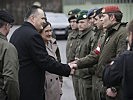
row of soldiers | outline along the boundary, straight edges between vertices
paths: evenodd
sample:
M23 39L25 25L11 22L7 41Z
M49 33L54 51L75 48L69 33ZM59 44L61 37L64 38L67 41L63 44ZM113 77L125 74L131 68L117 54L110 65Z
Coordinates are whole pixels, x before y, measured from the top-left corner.
M99 8L95 8L88 11L86 10L81 10L77 8L69 11L68 13L69 17L68 20L70 24L71 29L68 36L66 50L67 59L67 63L73 63L77 64L78 69L76 70L74 75L72 77L75 94L77 100L122 100L121 87L120 85L111 87L108 87L103 84L102 75L105 65L111 62L111 60L118 56L120 54L124 51L127 50L127 44L126 40L127 36L126 25L128 23L123 23L121 22L123 15L121 11L118 6L104 6L106 7Z

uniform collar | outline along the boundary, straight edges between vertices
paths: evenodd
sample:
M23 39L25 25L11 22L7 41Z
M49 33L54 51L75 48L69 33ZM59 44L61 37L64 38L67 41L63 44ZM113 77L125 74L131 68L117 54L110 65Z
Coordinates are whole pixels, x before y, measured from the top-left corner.
M119 29L121 23L117 23L113 25L112 29L117 30Z
M92 27L90 27L88 28L82 32L78 32L81 34L79 34L79 38L81 38L85 35L89 33L92 29Z
M73 30L72 32L72 36L70 37L74 38L77 38L78 34L78 30Z
M3 40L7 40L7 36L6 38L0 31L0 38L5 39Z

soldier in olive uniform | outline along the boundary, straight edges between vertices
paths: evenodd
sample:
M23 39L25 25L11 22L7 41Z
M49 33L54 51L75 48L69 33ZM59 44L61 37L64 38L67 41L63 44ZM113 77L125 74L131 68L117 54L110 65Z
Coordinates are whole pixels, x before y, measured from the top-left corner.
M94 39L91 47L91 51L89 55L86 55L86 57L84 57L78 60L77 62L78 68L82 68L87 67L88 64L90 66L88 67L93 67L91 68L89 68L89 72L92 76L92 90L93 100L99 100L99 94L95 92L98 91L94 88L96 87L95 83L95 79L94 70L95 70L97 66L96 62L97 64L99 57L100 53L100 49L101 45L103 42L105 38L105 35L103 31L102 22L100 20L100 13L102 9L101 7L100 9L99 9L95 12L93 12L92 16L93 16L95 20L94 23L95 31L94 29L93 27L94 32L95 32L94 37ZM88 17L90 17L89 15Z
M78 24L79 33L77 41L77 45L75 59L78 59L84 57L90 53L91 47L92 42L94 37L94 31L93 33L92 28L89 22L89 18L88 20L87 15L88 11L86 10L82 10L84 11L79 12L77 20ZM79 100L92 100L92 78L90 74L88 72L88 68L85 69L77 70L76 69L75 76L77 76L78 80L78 85L79 91L80 97L79 95Z
M76 42L77 40L78 32L77 19L77 15L80 11L80 9L76 8L77 9L70 10L68 13L69 16L68 20L70 24L70 26L72 30L71 29L70 33L67 34L69 34L67 40L66 50L67 62L68 63L72 61L74 61L75 57Z
M101 53L97 50L99 49L100 51L101 44L103 44L105 37L105 33L103 27L101 19L100 21L101 13L100 15L102 8L99 9L95 12L94 13L92 16L94 20L95 18L94 22L94 26L96 27L94 31L95 31L94 40L92 46L92 52L94 49L95 52L100 54ZM99 100L100 95L101 94L96 92L98 91L97 84L95 84L96 82L96 78L94 73L92 76L92 88L93 100ZM96 69L98 65L96 63L93 67L93 70L97 70Z
M96 71L96 75L99 80L101 81L102 75L103 70L105 65L111 62L112 59L116 57L120 54L127 49L126 38L127 38L126 23L121 23L122 15L122 13L118 7L119 6L105 6L107 7L103 7L102 11L102 15L101 20L103 23L103 28L104 28L108 29L106 30L106 34L104 44L101 49L102 49L98 63L98 67ZM114 87L113 88L113 90L110 89L112 89L112 87L107 87L109 88L105 91L107 91L107 94L106 100L122 100L119 98L121 94L120 92L121 88L120 86L116 86L115 89L117 90L118 94L118 95L112 97L111 94L113 93ZM110 90L111 90L112 91L110 91L107 90Z
M15 48L12 44L8 42L6 36L8 35L9 31L12 26L11 23L15 22L14 21L13 17L6 11L4 10L0 10L0 100L19 100L19 92L18 75L19 66L17 50Z
M80 9L76 8L77 9L70 10L68 13L69 17L68 20L70 24L71 29L73 29L67 34L69 34L67 40L66 51L67 63L68 63L75 60L75 52L77 45L77 40L78 32L77 19L77 15L79 11L80 13ZM80 99L78 99L79 97L79 91L77 86L78 82L77 77L76 78L74 74L72 77L74 89L75 91L75 95L77 99L78 100Z

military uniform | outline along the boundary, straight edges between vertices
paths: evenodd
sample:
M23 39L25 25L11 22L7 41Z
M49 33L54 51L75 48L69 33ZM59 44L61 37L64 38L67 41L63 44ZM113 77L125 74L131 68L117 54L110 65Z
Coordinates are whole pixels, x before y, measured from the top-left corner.
M108 29L106 34L104 43L102 47L100 48L102 49L101 52L98 63L98 66L96 70L96 74L95 74L97 79L96 84L98 87L99 85L100 83L100 89L103 85L102 84L102 73L105 65L111 62L111 60L117 56L125 50L127 49L127 45L126 42L127 34L126 34L127 32L125 26L127 25L122 23L118 23L116 24L112 27L109 29ZM117 98L113 99L107 97L107 100L119 100L119 95ZM99 88L98 90L100 90Z
M99 30L99 31L95 33L93 42L92 42L91 46L91 50L90 54L85 56L86 57L80 58L77 62L78 68L81 69L91 67L96 64L98 63L98 61L100 54L100 49L98 51L97 48L100 48L103 43L105 38L105 33L101 30ZM88 65L90 66L87 66Z
M77 42L78 30L72 30L71 33L69 33L67 41L66 49L66 53L67 61L68 63L75 60L75 51L77 47Z
M92 92L93 100L99 100L99 95L96 91L98 90L96 88L98 87L95 83L96 78L94 74L95 74L95 72L97 65L100 54L100 48L99 51L96 49L101 47L101 44L103 44L105 37L105 33L101 30L99 30L95 33L93 43L92 41L91 51L89 55L87 55L79 60L78 60L77 64L79 69L86 68L87 67L88 68L89 66L89 71L88 69L89 72L92 76Z
M0 100L19 100L19 89L18 76L19 64L17 51L13 45L8 42L5 36L3 36L0 32ZM4 99L5 98L7 99Z
M92 90L91 89L92 82L91 81L92 77L91 76L88 72L88 68L85 69L77 70L76 70L75 74L78 78L79 85L78 83L79 90L80 100L92 100L91 94ZM94 34L91 27L89 28L85 31L79 34L77 44L78 42L78 45L76 51L76 56L74 57L80 58L84 57L90 53L91 48L91 44L93 40L94 36Z
M76 29L72 29L74 30L69 31L67 40L66 51L67 63L68 63L75 60L75 53L77 46L77 40L78 32L79 34L78 28ZM70 10L68 13L69 17L68 19L69 23L72 19L76 19L77 17L77 15L80 10L81 9L75 8L77 9ZM77 83L78 85L78 81L77 76L76 78L74 74L72 77L74 89L75 91L75 95L77 99L78 100L80 99L78 99L79 97L79 93L78 90L79 92L77 85L78 87Z

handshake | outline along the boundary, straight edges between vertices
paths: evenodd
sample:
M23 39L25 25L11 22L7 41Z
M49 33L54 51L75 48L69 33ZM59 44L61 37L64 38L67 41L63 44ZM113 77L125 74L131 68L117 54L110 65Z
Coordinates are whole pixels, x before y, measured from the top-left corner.
M77 64L77 60L79 59L74 59L76 60L69 63L67 64L70 66L71 70L70 74L73 75L74 74L76 69L78 68Z

